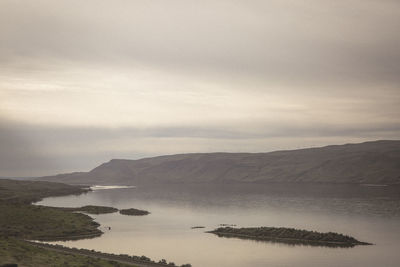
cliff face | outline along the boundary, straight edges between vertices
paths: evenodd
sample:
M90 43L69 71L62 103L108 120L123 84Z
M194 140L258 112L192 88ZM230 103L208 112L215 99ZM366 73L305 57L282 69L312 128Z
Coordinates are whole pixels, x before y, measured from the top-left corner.
M39 178L40 180L55 181L68 183L99 184L121 184L130 185L160 183L225 183L238 182L253 183L288 182L305 183L309 182L326 183L342 183L395 184L400 183L400 141L376 141L357 144L352 144L286 151L279 151L267 153L208 153L172 155L134 160L115 159L101 165L88 172L80 173L64 174Z

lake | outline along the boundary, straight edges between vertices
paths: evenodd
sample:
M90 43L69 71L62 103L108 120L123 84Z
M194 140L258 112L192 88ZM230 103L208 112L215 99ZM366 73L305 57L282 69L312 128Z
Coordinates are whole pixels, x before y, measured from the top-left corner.
M157 261L164 258L179 265L186 263L199 267L222 267L265 266L280 267L289 266L374 267L378 266L393 267L400 266L400 187L348 185L344 186L276 184L270 185L243 185L146 186L131 188L117 188L92 191L84 195L46 198L36 204L63 207L74 207L86 205L101 205L119 208L136 208L151 211L149 216L127 216L117 213L101 215L92 215L105 233L99 238L54 243L71 247L91 249L118 254L145 255ZM221 224L234 224L239 227L262 226L289 227L326 232L331 231L350 235L359 240L376 244L371 246L358 246L351 248L334 248L284 244L220 237L204 232L216 228ZM203 226L206 228L190 229L194 226Z

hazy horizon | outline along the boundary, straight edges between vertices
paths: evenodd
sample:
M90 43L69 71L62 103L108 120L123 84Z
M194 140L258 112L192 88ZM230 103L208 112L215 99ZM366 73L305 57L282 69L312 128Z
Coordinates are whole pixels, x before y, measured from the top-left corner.
M301 147L293 149L287 148L289 149L279 149L268 151L260 151L248 152L244 151L238 152L220 151L198 152L187 152L179 153L163 154L139 157L135 158L124 158L118 157L110 158L98 163L97 165L91 166L85 169L72 169L64 171L57 170L53 173L48 173L43 175L29 176L0 176L0 178L22 179L23 180L29 178L36 178L41 176L45 177L46 176L51 176L60 174L64 174L78 172L88 172L101 165L105 163L109 162L113 160L138 160L157 157L170 156L179 155L202 154L213 154L226 153L230 154L235 153L240 153L251 154L275 152L284 151L291 151L304 149L321 148L333 146L349 145L356 144L368 143L372 142L391 141L400 141L400 140L396 140L371 140L360 143L351 143L335 144L331 144L320 146L315 146Z
M6 0L0 3L0 176L40 176L72 171L86 171L114 157L135 159L159 155L198 152L263 152L379 140L400 139L400 37L397 30L400 23L400 2L375 0L335 2L310 0L299 3L288 1L123 1L49 1L23 2Z

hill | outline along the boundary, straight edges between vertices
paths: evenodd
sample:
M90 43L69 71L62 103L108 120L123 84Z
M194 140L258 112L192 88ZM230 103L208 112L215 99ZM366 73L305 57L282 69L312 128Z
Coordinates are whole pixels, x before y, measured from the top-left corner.
M336 145L317 148L269 152L270 153L201 153L170 155L136 160L114 159L95 168L91 171L43 177L39 180L55 181L73 184L102 184L107 185L116 184L133 185L159 183L268 183L272 182L295 183L344 183L367 184L400 184L400 141L374 141L357 144Z

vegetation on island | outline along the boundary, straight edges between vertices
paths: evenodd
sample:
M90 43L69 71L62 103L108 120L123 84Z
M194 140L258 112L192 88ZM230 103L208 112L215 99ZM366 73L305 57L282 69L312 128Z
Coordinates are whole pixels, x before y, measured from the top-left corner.
M337 233L331 232L323 233L314 231L302 230L292 228L274 227L255 227L243 228L221 227L207 233L212 233L222 237L232 237L262 241L266 241L283 243L297 245L295 244L320 246L339 247L352 247L356 245L372 245L369 243L359 241L353 237Z
M86 206L75 208L63 208L64 210L73 211L82 212L90 214L97 214L95 215L102 214L113 213L118 211L118 209L113 207L102 206L86 205Z
M118 212L120 212L120 214L134 216L142 216L150 214L151 213L145 210L143 210L132 208L128 208L130 209L122 209Z

